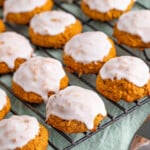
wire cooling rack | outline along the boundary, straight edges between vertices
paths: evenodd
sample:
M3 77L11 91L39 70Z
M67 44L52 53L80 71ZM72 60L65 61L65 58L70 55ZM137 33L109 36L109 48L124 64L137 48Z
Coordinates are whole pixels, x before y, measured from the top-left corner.
M48 149L62 150L67 150L72 148L94 135L108 126L109 126L115 122L133 111L139 107L150 101L150 97L146 97L140 100L131 103L127 103L123 101L117 103L113 102L99 94L102 98L106 106L107 112L108 110L108 115L106 119L99 126L95 132L90 132L79 134L73 134L69 135L55 129L46 124L45 123L45 104L38 105L36 104L30 104L19 99L14 95L11 89L11 82L13 74L9 74L5 75L0 75L0 87L4 89L8 94L11 99L12 107L10 112L7 117L11 116L13 114L21 115L26 114L34 116L44 125L46 126L50 133L49 140L49 145ZM116 20L104 23L99 21L95 21L85 16L82 12L80 8L80 0L76 0L73 4L64 3L59 0L55 0L55 5L54 9L59 9L71 13L83 23L84 31L92 31L99 30L104 32L113 39L116 45L117 52L118 56L121 55L129 55L136 56L142 58L150 67L150 52L145 49L144 52L131 49L123 45L118 45L115 39L112 37L113 27L116 21ZM66 72L70 79L70 85L76 85L90 89L94 90L96 93L95 85L96 75L84 75L80 78L75 74L71 74ZM56 58L62 62L62 49L51 49L38 47L33 45L36 51L35 50L36 55L40 55L42 56ZM29 38L28 35L28 26L22 26L10 24L6 23L7 29L15 31ZM134 5L133 9L147 9L149 8L139 1ZM2 8L0 14L2 18Z

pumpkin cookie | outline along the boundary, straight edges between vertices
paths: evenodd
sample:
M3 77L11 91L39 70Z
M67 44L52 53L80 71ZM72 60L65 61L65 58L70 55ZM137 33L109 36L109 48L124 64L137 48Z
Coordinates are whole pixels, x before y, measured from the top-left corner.
M65 46L63 55L63 59L64 63L67 67L67 70L73 72L75 72L79 74L79 76L83 74L94 73L98 73L103 64L110 59L116 56L116 52L115 47L113 42L108 36L101 32L97 32L87 32L79 34L75 36L69 41L67 43Z
M8 119L4 119L1 121L0 122L0 141L1 149L6 150L6 149L21 150L34 150L38 148L40 150L46 150L48 145L48 132L46 128L42 125L38 123L37 119L33 117L25 115L21 116L16 116L14 115Z
M29 42L25 37L21 35L16 33L17 32L3 32L5 33L0 33L0 74L2 74L12 72L16 70L20 65L32 56L33 50L33 49Z
M0 0L0 7L3 6L4 2L4 0Z
M149 67L140 59L135 57L129 56L123 56L119 57L113 58L104 64L99 73L97 77L96 84L96 88L100 93L113 101L118 101L122 99L128 102L131 102L150 95L150 78Z
M82 26L79 20L78 21L75 17L68 13L61 11L52 11L50 12L46 12L39 14L32 18L30 25L29 32L31 40L34 44L43 47L47 47L60 48L69 40L75 35L81 32L82 30Z
M145 48L150 48L150 14L150 10L135 10L137 11L132 11L125 14L120 17L116 25L115 26L113 35L117 38L119 44L124 44L131 47L136 48L140 48L140 50L143 50Z
M12 23L21 24L28 24L30 20L34 15L39 13L42 12L47 11L51 9L53 5L53 1L51 0L20 0L22 1L14 0L8 0L4 2L4 16L5 20Z
M11 106L10 101L8 97L5 92L1 89L0 90L0 120L4 118L5 116L9 111Z
M91 131L95 131L100 122L106 117L106 112L104 104L100 97L97 94L90 90L75 86L70 86L61 91L56 94L51 96L48 101L46 105L46 122L52 126L64 132L69 133L74 133L85 132L89 130Z
M0 18L0 32L4 32L6 30L5 27L5 26L2 20Z
M118 18L124 13L128 11L132 8L133 5L135 0L82 0L81 7L84 13L88 16L93 19L104 21L109 21L113 19Z
M50 96L59 90L64 88L68 86L68 82L69 82L68 78L65 73L61 63L57 60L56 59L48 58L38 56L30 59L20 66L19 68L15 73L13 77L12 86L13 91L17 96L23 100L33 103L41 103L45 101L46 102L49 96Z

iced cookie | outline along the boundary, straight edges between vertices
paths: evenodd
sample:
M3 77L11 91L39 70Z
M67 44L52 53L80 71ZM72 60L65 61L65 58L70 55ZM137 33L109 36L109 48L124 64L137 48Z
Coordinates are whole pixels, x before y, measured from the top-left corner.
M135 0L82 0L81 7L84 13L88 16L93 19L104 21L109 21L115 18L119 18L120 16L121 15L126 12L130 10L131 9L133 5Z
M64 48L63 59L64 63L67 67L67 70L71 72L75 72L79 74L79 76L83 74L93 73L94 74L99 72L99 70L105 62L112 58L116 56L116 52L114 44L112 40L105 34L99 31L95 32L86 32L79 34L75 36L69 41L66 44Z
M50 125L64 132L69 133L74 133L85 132L89 130L91 131L95 131L100 122L106 117L107 113L103 102L99 96L94 92L90 90L75 86L70 86L50 97L46 105L46 122Z
M0 7L3 6L4 0L0 0Z
M0 18L0 32L4 32L6 30L5 27L5 26L2 20Z
M79 20L78 20L72 15L68 13L61 11L52 11L48 12L45 12L37 15L33 17L30 23L29 33L30 35L31 41L36 45L43 47L47 47L60 48L69 40L75 35L81 32L82 30L82 26Z
M11 106L9 98L6 94L1 88L0 91L0 120L4 118L7 113L9 112Z
M13 91L17 96L23 100L33 103L41 103L48 100L48 97L62 89L68 86L69 79L68 78L65 73L61 63L57 60L56 59L43 57L38 56L30 59L19 67L19 68L15 73L13 77L12 86Z
M118 101L122 99L126 101L131 102L150 95L150 78L149 67L139 58L134 57L130 56L123 56L119 57L113 58L104 64L102 68L101 68L97 77L96 83L96 87L97 89L100 93L113 101Z
M21 116L16 116L14 115L8 119L4 119L1 121L0 122L0 148L3 150L34 150L38 148L40 150L47 150L48 142L48 132L46 128L38 122L36 118L29 116L25 115Z
M117 23L114 28L114 32L113 34L117 39L119 44L124 44L131 47L136 48L141 48L142 51L145 48L150 48L150 10L135 10L137 11L132 11L125 14L120 17Z
M33 52L33 49L28 40L23 36L15 32L3 32L5 33L0 33L0 74L2 74L12 72L16 70L19 66L32 56Z
M47 11L51 9L53 5L53 1L51 0L18 0L5 0L4 4L4 8L3 12L5 20L8 22L19 24L28 24L30 20L34 15L39 13L42 12Z

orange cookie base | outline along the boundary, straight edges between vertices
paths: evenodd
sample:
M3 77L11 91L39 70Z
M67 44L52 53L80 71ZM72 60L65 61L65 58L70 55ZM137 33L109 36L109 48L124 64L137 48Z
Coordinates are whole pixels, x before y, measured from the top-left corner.
M1 110L0 111L0 120L4 118L10 110L11 106L10 99L8 97L6 98L7 102L3 109Z
M5 27L5 26L2 20L0 18L0 32L4 32L6 30Z
M39 124L40 128L39 134L32 140L27 143L26 145L21 148L17 148L14 150L47 150L48 142L48 135L49 137L47 129L43 126L44 125Z
M89 131L84 123L80 122L81 121L71 120L65 120L53 115L50 115L50 116L46 122L53 127L66 133L80 133ZM96 116L94 122L94 128L90 131L94 132L99 124L104 118L103 116L99 114L99 115Z
M101 61L95 62L93 62L86 64L78 62L77 62L70 56L64 53L63 54L63 61L66 66L66 70L72 73L76 72L80 77L83 74L94 74L98 73L103 64L109 60L110 59L116 56L116 50L113 42L110 38L109 40L111 43L112 44L112 48L111 48L109 53L108 56L104 57L102 61L100 62Z
M13 81L12 82L12 89L15 95L21 99L28 102L33 103L43 103L44 101L41 96L37 94L32 92L28 92L24 91L24 89L16 83ZM63 89L68 86L68 84L69 80L67 76L65 76L65 77L61 79L60 84L60 90ZM50 96L55 93L52 91L51 90L48 94L48 96Z
M42 12L47 11L51 9L52 9L53 4L52 0L47 0L47 1L43 6L39 7L37 7L33 10L28 12L18 13L8 13L6 17L6 20L9 22L19 24L28 24L31 19L34 15Z
M127 8L125 9L127 10L122 11L114 9L111 10L105 13L97 11L98 10L91 10L87 4L82 0L81 7L84 13L91 18L96 20L105 21L109 21L113 19L118 18L124 13L130 10L132 7L134 3L134 0L131 0L131 2Z
M150 79L148 82L145 86L141 87L138 87L132 83L127 81L128 80L123 79L119 80L113 80L107 79L103 80L100 76L99 74L97 77L96 84L96 88L99 92L100 93L108 98L113 101L117 102L122 99L128 102L131 102L150 95Z
M3 6L4 0L0 0L0 7Z
M69 25L71 26L66 27L66 30L62 33L58 34L54 36L46 35L41 35L37 33L34 32L34 28L33 30L30 26L29 31L29 33L32 43L39 46L44 47L60 48L69 40L75 35L81 32L82 32L82 24L77 20L75 24Z
M16 71L22 63L23 63L27 60L21 58L17 58L15 61L15 67L12 69L11 70L5 62L0 62L0 74L4 74Z
M144 48L150 48L150 42L148 43L143 42L141 38L139 36L135 35L133 35L129 33L122 31L120 31L117 27L117 25L115 25L114 30L113 36L117 39L119 44L124 44L130 47L137 48L141 48L138 50L144 50Z

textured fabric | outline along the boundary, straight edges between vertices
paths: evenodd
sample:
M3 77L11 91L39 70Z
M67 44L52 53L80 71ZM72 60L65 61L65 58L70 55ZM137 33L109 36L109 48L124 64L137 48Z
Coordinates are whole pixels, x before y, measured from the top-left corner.
M90 150L127 150L132 139L134 135L137 130L141 125L146 118L150 113L150 102L140 108L131 113L115 123L111 126L106 128L95 136L94 136L88 140L78 146L79 147L77 147L73 149L80 150L85 150L83 149Z

